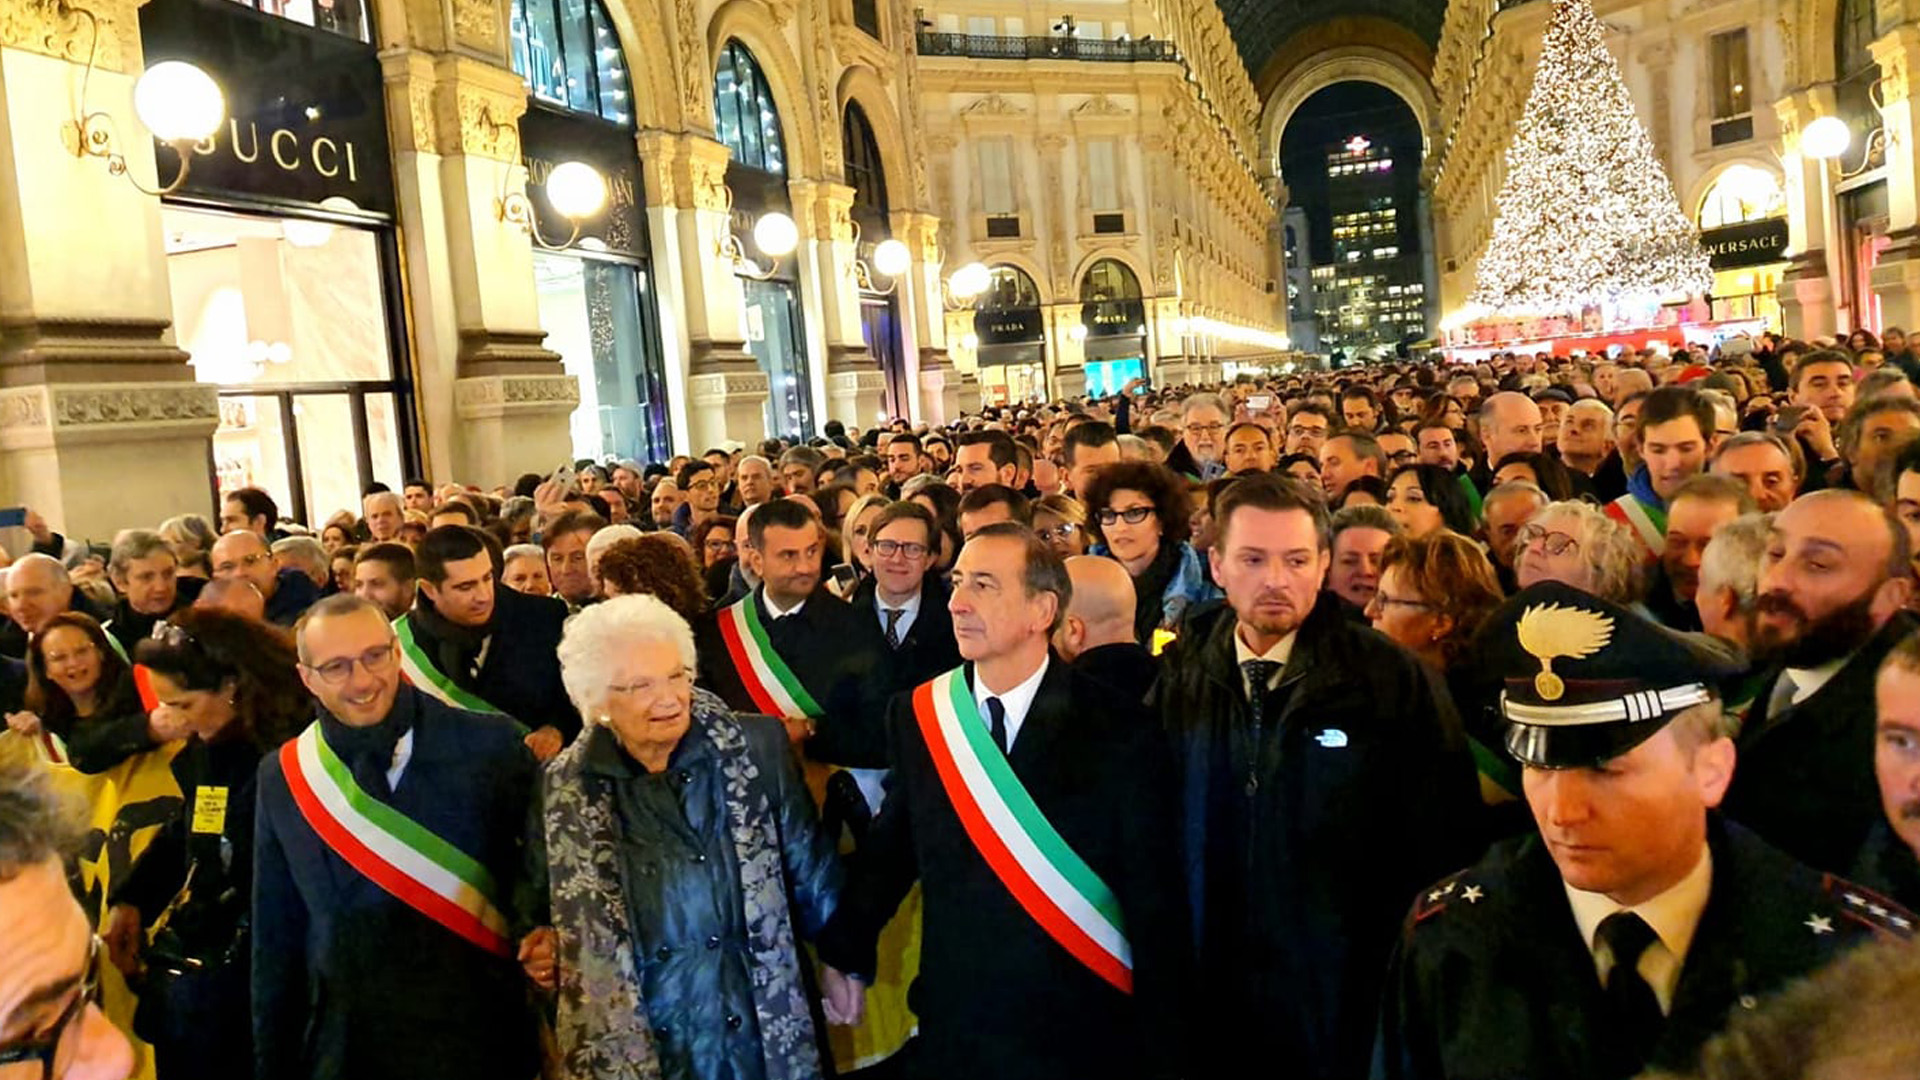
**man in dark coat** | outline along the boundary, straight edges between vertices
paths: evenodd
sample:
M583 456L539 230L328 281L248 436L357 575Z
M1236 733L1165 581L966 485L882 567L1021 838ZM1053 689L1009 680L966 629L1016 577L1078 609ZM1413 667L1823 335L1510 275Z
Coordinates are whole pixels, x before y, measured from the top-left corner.
M548 760L581 731L581 720L565 693L556 652L568 613L563 603L553 598L532 596L497 584L495 557L479 530L460 525L446 525L429 532L415 552L419 589L413 609L394 624L401 634L404 653L419 689L458 707L502 712L531 730L526 742L540 761Z
M1736 755L1714 685L1739 671L1723 654L1614 604L1555 582L1521 592L1488 621L1489 660L1504 677L1508 749L1524 764L1526 797L1541 832L1498 844L1480 863L1421 892L1407 918L1385 996L1373 1069L1374 1080L1489 1080L1517 1077L1626 1080L1648 1067L1687 1068L1737 1005L1744 1007L1863 941L1909 937L1914 916L1876 895L1798 864L1754 835L1711 814L1734 772Z
M523 970L515 958L528 931L545 923L544 881L525 844L536 766L514 724L505 717L455 710L402 682L395 635L376 605L344 594L318 604L300 632L301 676L322 706L313 727L262 763L257 784L252 1003L258 1076L287 1080L423 1080L534 1076L537 1048ZM470 888L454 903L434 904L405 857L388 862L384 877L414 884L398 893L369 877L367 850L329 837L391 837L383 852L433 850L404 839L414 829L436 836L443 849L426 857L463 881L491 880L491 895ZM335 797L349 782L375 811L356 815L371 822L396 814L411 825L398 831L354 825Z
M1875 737L1873 684L1883 658L1916 624L1904 610L1911 585L1908 538L1903 527L1863 494L1834 490L1802 496L1777 515L1759 578L1754 653L1773 672L1763 683L1738 737L1740 764L1725 802L1725 812L1801 862L1831 873L1849 873L1881 809L1873 772Z
M1159 673L1158 661L1147 648L1139 644L1134 627L1136 597L1132 578L1115 559L1082 555L1064 560L1074 589L1066 615L1051 641L1058 655L1081 673L1110 686L1132 701L1144 702Z
M265 620L278 626L290 628L320 596L320 589L303 571L296 569L279 569L273 561L267 541L251 530L242 529L224 534L210 549L209 556L215 578L237 578L253 584L265 602Z
M940 540L937 524L928 509L912 502L897 502L884 508L875 521L869 538L873 575L860 583L848 603L856 615L870 615L874 649L888 695L909 690L961 664L947 603L950 591L939 575L930 572Z
M762 584L737 603L706 616L695 627L700 682L738 711L778 716L787 722L790 736L804 742L810 759L830 764L874 768L887 767L882 717L886 680L875 677L879 663L870 621L824 587L822 573L825 531L811 507L784 497L755 508L748 522L749 542L744 553ZM810 699L818 715L793 715L807 712L803 698ZM796 679L802 694L795 694L783 680ZM753 659L774 667L756 669Z
M1330 562L1328 516L1317 492L1272 474L1241 479L1219 497L1211 565L1229 605L1190 621L1166 655L1155 701L1173 738L1182 781L1183 858L1199 951L1195 1014L1208 1025L1196 1033L1201 1075L1230 1075L1250 1061L1286 1061L1295 1076L1344 1080L1365 1071L1385 964L1399 917L1417 887L1479 852L1480 806L1475 770L1457 716L1438 677L1384 637L1345 619L1333 594L1321 591Z
M23 556L3 570L9 615L0 625L0 656L22 659L26 657L31 635L40 631L53 616L69 611L85 614L98 620L107 617L82 591L74 587L64 564L48 555L35 552Z
M1920 633L1906 635L1887 655L1880 667L1875 685L1877 728L1875 767L1883 813L1872 829L1852 872L1856 880L1885 893L1908 908L1920 908Z
M115 537L108 565L109 576L119 597L104 628L130 658L135 646L150 635L155 624L165 620L175 612L191 606L206 583L203 579L178 577L176 557L170 545L158 533L150 530L125 530Z
M1158 733L1144 709L1067 668L1047 648L1071 588L1060 560L1045 543L1020 526L996 523L975 534L956 561L952 615L965 667L893 700L887 726L894 765L885 807L852 863L838 910L816 944L832 981L841 971L863 978L874 974L876 938L917 879L924 902L920 972L908 998L921 1024L906 1075L934 1080L1173 1077L1183 1075L1184 912L1174 869L1172 787ZM1032 864L1008 853L1035 850L1037 836L1051 836L1052 885L1030 886ZM1027 808L1018 818L980 816L1015 806Z

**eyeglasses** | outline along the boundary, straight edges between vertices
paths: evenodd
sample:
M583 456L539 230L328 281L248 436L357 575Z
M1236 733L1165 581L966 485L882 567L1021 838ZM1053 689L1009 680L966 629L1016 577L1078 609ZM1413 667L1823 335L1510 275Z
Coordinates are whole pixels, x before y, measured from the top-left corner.
M266 553L256 553L241 557L235 562L224 562L214 566L214 573L219 574L226 574L242 568L250 569L265 561L269 560L271 556Z
M899 554L911 559L921 558L928 554L929 549L927 545L916 542L906 542L890 539L881 539L871 542L871 549L880 556L889 558Z
M1099 510L1096 515L1099 522L1103 527L1112 525L1123 520L1128 524L1140 524L1155 513L1152 506L1134 506L1121 511L1108 508Z
M1395 468L1415 462L1417 456L1415 452L1409 451L1398 451L1389 455L1389 462Z
M1189 424L1184 427L1188 433L1202 435L1217 435L1225 429L1225 425L1220 423L1212 423L1210 424Z
M97 935L91 938L82 978L77 992L54 1023L50 1031L43 1037L0 1049L0 1067L36 1062L40 1065L42 1080L53 1080L59 1051L67 1036L88 1005L94 1002L98 996L102 942Z
M45 665L51 668L56 668L84 657L96 654L98 650L96 646L89 642L70 652L62 653L44 653L43 658Z
M1393 606L1404 606L1419 609L1431 609L1433 605L1419 601L1402 599L1388 596L1384 591L1375 591L1374 600L1381 608Z
M196 639L185 628L173 623L163 621L155 623L149 635L150 639L162 642L169 647L179 648L191 643L196 643Z
M722 539L707 539L704 544L705 550L713 553L730 553L737 549L734 541Z
M1036 533L1042 539L1052 541L1070 541L1080 530L1080 526L1073 523L1064 523L1050 528L1037 529Z
M688 486L688 490L712 490L716 483L711 479L693 480Z
M380 675L390 669L395 661L394 641L390 639L385 645L365 651L358 656L338 658L317 666L309 667L322 681L331 686L342 686L350 677L356 663L365 668L370 675Z
M1295 437L1325 437L1329 430L1324 427L1299 425L1291 425L1286 429L1289 435Z
M1515 535L1516 550L1531 546L1534 542L1544 540L1543 548L1548 555L1557 556L1573 551L1577 551L1580 545L1576 538L1563 532L1549 531L1540 526L1530 524L1522 527Z

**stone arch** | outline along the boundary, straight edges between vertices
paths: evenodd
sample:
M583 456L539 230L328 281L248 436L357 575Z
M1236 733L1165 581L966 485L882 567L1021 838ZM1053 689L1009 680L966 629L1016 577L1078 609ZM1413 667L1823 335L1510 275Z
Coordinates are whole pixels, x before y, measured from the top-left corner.
M873 131L884 169L889 207L895 212L913 208L915 193L904 131L882 81L873 69L864 65L852 65L842 74L836 94L835 118L843 118L849 103L859 105Z
M775 100L791 164L788 179L819 178L824 170L821 139L799 61L788 44L767 6L760 0L727 0L714 14L707 28L705 75L707 80L706 95L710 98L717 59L728 40L737 40L750 52L761 69Z
M640 33L639 26L669 28L671 19L659 0L600 0L609 17L627 60L629 83L634 88L634 115L636 129L682 130L686 123L675 78L676 58L667 33ZM692 47L692 43L681 43L681 48Z
M1143 301L1157 298L1156 281L1147 262L1136 253L1123 247L1103 247L1090 252L1079 261L1074 270L1073 283L1077 298L1078 291L1091 268L1100 261L1110 259L1127 267L1134 275L1140 286Z
M1033 282L1040 298L1040 303L1043 308L1051 306L1055 301L1050 281L1036 261L1024 253L1002 252L987 256L981 256L980 261L990 269L1003 265L1015 268L1026 274Z
M1791 6L1793 26L1783 17L1781 31L1786 40L1790 62L1785 81L1788 87L1805 86L1832 82L1837 76L1837 22L1841 0L1795 0Z
M1302 61L1279 78L1264 107L1262 121L1262 161L1277 174L1280 142L1289 120L1314 93L1341 82L1358 81L1373 83L1388 89L1407 103L1422 131L1423 162L1431 159L1432 143L1440 131L1438 99L1426 74L1399 53L1372 45L1341 45Z
M1684 195L1680 208L1690 221L1697 225L1703 202L1706 196L1726 173L1738 166L1754 168L1772 175L1780 184L1782 191L1786 190L1786 179L1777 160L1757 153L1744 153L1718 162L1694 181Z

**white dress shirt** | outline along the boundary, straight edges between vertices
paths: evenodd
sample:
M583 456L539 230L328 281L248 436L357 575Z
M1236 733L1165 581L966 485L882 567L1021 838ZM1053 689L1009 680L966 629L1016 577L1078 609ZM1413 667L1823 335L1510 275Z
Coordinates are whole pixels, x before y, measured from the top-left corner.
M1031 676L1011 689L1000 693L989 691L980 679L976 668L973 683L973 691L982 721L991 724L991 718L987 703L988 698L997 697L1003 706L1007 741L1006 749L1010 754L1020 728L1029 712L1050 663L1050 658L1044 660Z
M1710 851L1703 849L1699 862L1685 878L1664 892L1639 905L1627 909L1602 894L1566 887L1569 903L1604 986L1614 962L1610 951L1596 940L1599 924L1608 916L1626 909L1641 917L1658 937L1647 948L1635 966L1654 993L1663 1014L1669 1014L1684 960L1711 892L1712 873Z
M390 766L386 773L390 791L396 790L402 776L410 760L414 741L414 732L410 729L397 740Z
M761 605L768 616L769 620L782 618L800 612L805 605L807 599L803 598L790 609L781 609L769 593L762 589L761 596Z
M887 625L887 611L891 607L902 612L894 631L898 638L904 641L917 616L921 603L924 590L918 590L905 601L891 605L882 598L877 586L874 593L874 602L878 623L884 635Z
M1236 626L1234 636L1236 663L1244 691L1251 697L1254 689L1248 684L1243 665L1251 660L1265 660L1272 661L1279 665L1268 678L1265 690L1270 691L1278 684L1283 675L1297 637L1297 631L1289 633L1263 654L1255 653L1242 637L1242 627Z

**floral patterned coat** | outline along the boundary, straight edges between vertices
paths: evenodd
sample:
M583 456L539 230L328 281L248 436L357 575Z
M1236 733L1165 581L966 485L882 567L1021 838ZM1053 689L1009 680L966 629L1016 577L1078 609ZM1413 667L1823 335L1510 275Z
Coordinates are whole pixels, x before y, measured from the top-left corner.
M833 844L823 831L781 725L765 718L737 717L711 693L695 691L693 723L662 774L649 774L622 751L611 729L594 726L548 766L545 776L545 827L559 963L556 1075L579 1080L693 1080L721 1075L748 1080L813 1080L825 1074L795 933L811 938L833 913L842 879Z

